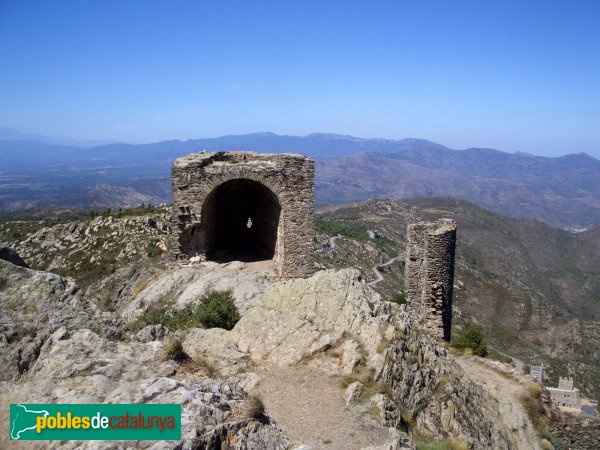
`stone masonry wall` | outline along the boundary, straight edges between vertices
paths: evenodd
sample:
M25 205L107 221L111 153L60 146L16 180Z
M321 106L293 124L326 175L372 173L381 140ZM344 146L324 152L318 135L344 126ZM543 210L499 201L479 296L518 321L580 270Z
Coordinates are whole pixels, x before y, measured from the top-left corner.
M435 222L421 222L408 225L405 273L407 288L407 303L408 309L424 316L427 330L433 336L439 339L450 340L451 334L452 312L452 300L454 277L455 247L456 241L456 223L450 219L442 219Z
M277 272L284 277L307 277L314 271L311 258L314 232L313 226L314 210L314 161L297 154L260 154L252 152L200 152L185 156L176 160L172 168L173 224L172 248L176 257L183 259L196 256L205 257L204 237L206 232L202 217L202 209L210 194L218 187L227 181L241 179L256 181L270 190L276 197L281 208L280 212L275 253L273 259Z

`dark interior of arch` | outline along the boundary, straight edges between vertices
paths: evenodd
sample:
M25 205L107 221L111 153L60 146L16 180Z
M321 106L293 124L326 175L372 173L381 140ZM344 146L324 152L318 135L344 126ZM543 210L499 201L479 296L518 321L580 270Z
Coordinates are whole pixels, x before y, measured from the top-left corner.
M248 262L270 259L274 257L281 208L277 196L268 188L262 184L253 180L245 179L234 179L221 184L210 193L205 202L202 209L202 222L205 233L205 244L206 258L213 261L222 262L237 260Z

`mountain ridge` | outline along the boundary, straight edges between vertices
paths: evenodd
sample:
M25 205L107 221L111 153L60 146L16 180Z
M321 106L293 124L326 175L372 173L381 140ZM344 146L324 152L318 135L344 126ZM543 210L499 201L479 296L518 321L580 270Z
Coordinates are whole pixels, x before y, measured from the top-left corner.
M405 198L424 195L432 196L449 195L462 198L502 213L517 217L534 217L558 228L585 229L600 223L600 161L582 152L556 157L543 157L483 148L455 150L428 140L413 138L400 140L366 139L328 133L315 133L305 136L291 136L262 132L243 135L232 135L215 138L165 141L147 144L111 144L90 148L45 144L29 141L0 141L0 210L14 210L53 204L91 206L89 191L98 185L110 185L115 188L112 195L102 197L106 207L123 206L126 201L117 194L125 191L121 188L133 189L148 197L157 191L155 202L170 202L168 181L173 160L188 153L201 150L213 151L236 150L300 153L316 159L316 203L321 204L334 204L380 197ZM128 190L127 198L136 198L137 194Z

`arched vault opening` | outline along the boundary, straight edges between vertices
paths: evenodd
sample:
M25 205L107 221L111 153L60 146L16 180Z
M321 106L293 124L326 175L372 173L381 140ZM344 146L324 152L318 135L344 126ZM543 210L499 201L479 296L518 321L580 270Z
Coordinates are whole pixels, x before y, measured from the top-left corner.
M250 179L240 178L227 181L216 187L207 197L202 207L201 219L204 232L205 255L207 260L222 262L237 260L246 262L273 259L275 255L281 209L280 203L276 195L262 183Z

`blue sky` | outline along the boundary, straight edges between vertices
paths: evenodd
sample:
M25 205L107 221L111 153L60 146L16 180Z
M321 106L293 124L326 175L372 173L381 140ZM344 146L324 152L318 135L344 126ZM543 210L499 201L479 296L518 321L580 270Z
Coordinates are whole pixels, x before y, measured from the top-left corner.
M48 1L0 0L0 125L23 131L81 139L98 139L137 142L206 137L264 131L297 135L324 132L388 138L422 137L456 148L479 146L549 155L584 151L600 158L600 1L338 1L96 1Z

